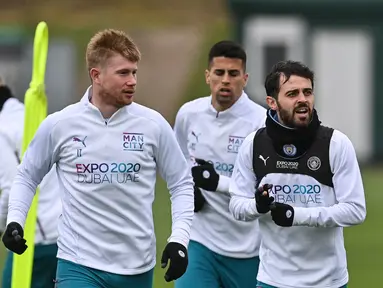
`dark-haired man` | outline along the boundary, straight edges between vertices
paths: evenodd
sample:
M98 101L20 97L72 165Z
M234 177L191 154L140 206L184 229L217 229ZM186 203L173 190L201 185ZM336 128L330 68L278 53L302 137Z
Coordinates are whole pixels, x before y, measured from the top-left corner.
M193 222L189 247L189 265L185 274L176 281L176 288L202 287L217 288L254 288L256 284L256 277L259 263L258 252L260 240L257 223L247 223L236 221L229 212L229 184L238 150L243 141L248 134L264 126L266 114L266 110L249 99L243 90L249 77L246 71L246 53L240 45L231 41L221 41L212 46L208 58L208 67L205 73L207 83L210 87L211 95L194 100L183 105L178 112L174 129L179 143L186 158L190 161L195 187L195 214Z
M236 219L244 221L258 220L262 237L260 252L261 263L259 268L257 288L332 288L347 287L348 279L347 263L342 228L362 223L366 216L364 189L358 164L353 145L346 135L337 130L322 126L314 106L314 73L307 67L299 62L283 61L276 64L266 79L265 86L267 95L266 100L269 107L266 123L266 127L250 134L245 140L238 154L230 186L231 195L230 210Z

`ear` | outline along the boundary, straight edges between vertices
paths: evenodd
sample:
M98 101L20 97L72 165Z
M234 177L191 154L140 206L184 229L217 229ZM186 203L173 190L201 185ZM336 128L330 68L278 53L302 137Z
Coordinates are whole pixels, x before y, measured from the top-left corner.
M91 70L89 72L91 78L93 83L100 83L100 70L97 68L91 68Z
M205 76L206 84L208 84L209 86L210 82L210 72L207 68L205 71Z
M245 73L244 78L244 87L246 87L248 80L249 74L247 73Z
M276 111L278 107L277 102L277 101L274 97L270 96L267 96L266 98L266 102L270 109L274 110Z

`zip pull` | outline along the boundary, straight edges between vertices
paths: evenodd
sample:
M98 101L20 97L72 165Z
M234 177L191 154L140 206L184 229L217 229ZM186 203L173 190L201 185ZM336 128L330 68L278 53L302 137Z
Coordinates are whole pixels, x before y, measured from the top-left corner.
M219 112L217 110L216 118L218 118L219 114Z

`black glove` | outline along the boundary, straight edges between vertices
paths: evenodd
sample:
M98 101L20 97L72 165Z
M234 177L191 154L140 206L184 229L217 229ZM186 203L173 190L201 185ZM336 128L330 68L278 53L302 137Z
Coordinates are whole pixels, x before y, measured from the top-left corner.
M202 193L202 192L198 187L194 186L194 212L198 212L204 207L206 200Z
M196 186L206 190L209 191L216 191L216 190L218 186L219 179L219 175L215 170L213 164L210 163L202 159L197 159L196 157L195 161L200 165L196 166L195 166L191 169L194 182Z
M270 204L274 201L274 197L270 197L269 195L269 191L274 186L271 184L265 184L263 185L258 187L256 190L255 196L256 206L257 211L261 214L264 214L270 211Z
M175 242L169 242L166 246L163 252L161 260L161 267L164 268L168 265L168 260L170 260L170 264L168 269L166 272L164 277L166 282L169 282L177 279L182 276L185 272L187 268L188 264L188 256L186 247L179 243Z
M15 253L20 255L24 253L28 246L26 245L26 241L24 238L23 240L24 232L21 226L21 225L15 222L10 222L7 226L2 238L2 240L6 248Z
M273 221L278 225L284 227L291 227L293 223L294 215L294 209L291 205L276 202L272 204L271 204L270 208Z

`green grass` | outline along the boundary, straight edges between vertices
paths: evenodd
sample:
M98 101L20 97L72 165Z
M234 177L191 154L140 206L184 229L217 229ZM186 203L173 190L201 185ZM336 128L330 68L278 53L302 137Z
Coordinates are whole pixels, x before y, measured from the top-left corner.
M348 261L350 276L350 288L357 287L377 287L381 281L381 271L383 271L383 250L382 246L383 240L383 231L381 221L383 217L383 212L381 205L383 199L383 195L380 190L383 185L383 176L382 178L383 169L374 169L370 168L362 171L365 189L367 208L367 217L365 222L361 225L345 229L345 239L348 256Z

